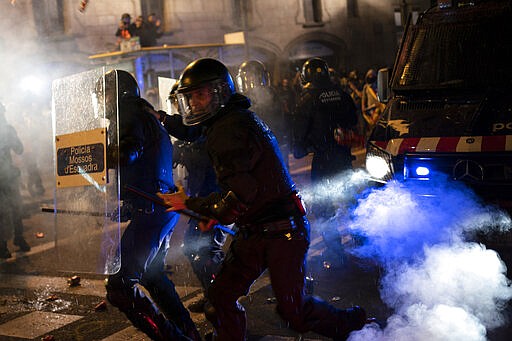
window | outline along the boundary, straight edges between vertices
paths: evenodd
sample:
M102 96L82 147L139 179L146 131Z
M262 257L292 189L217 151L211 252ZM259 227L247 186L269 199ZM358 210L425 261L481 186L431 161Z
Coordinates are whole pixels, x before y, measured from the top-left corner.
M307 23L322 23L322 5L321 0L303 0L303 5L304 15L306 22Z
M258 22L257 16L254 8L254 4L252 0L231 0L231 4L232 22L234 27L243 30L249 30L253 29Z
M39 36L44 37L49 37L63 34L64 32L63 0L50 0L46 1L32 1L32 6L35 25Z

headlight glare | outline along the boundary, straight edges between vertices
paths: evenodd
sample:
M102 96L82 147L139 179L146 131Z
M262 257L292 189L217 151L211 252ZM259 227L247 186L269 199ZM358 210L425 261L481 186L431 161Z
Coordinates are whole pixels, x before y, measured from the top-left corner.
M382 182L386 182L392 179L393 175L393 170L392 165L391 158L390 154L383 150L369 143L367 147L366 158L366 169L370 175L374 180Z

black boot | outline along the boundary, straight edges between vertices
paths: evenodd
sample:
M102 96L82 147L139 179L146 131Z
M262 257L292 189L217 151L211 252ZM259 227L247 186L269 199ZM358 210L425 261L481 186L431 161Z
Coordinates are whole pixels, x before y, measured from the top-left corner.
M6 241L0 241L0 259L7 259L12 257L12 256L7 247L7 245Z
M24 236L16 236L13 241L14 245L19 247L21 251L26 252L30 251L31 249L31 248L23 237Z
M368 321L366 313L364 309L358 306L354 306L352 307L341 311L341 319L342 323L339 327L339 331L340 335L333 340L346 340L351 332L355 330L361 330Z

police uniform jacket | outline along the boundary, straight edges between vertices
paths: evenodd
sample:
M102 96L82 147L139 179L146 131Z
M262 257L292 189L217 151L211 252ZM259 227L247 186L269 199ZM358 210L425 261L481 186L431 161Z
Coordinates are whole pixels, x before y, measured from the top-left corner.
M152 107L146 100L139 98L128 98L120 101L119 134L119 160L121 184L121 196L123 200L128 200L137 208L146 208L149 202L137 194L124 190L123 185L129 184L149 193L161 192L165 193L175 188L172 171L172 161L173 147L167 132L156 117L147 110Z
M336 128L352 128L357 122L357 117L356 108L353 101L350 96L337 85L330 82L324 83L307 83L304 87L301 93L297 108L297 113L294 125L294 143L302 146L305 148L312 148L314 152L322 152L336 147L336 142L334 139L334 132Z
M297 214L296 207L290 196L294 191L295 186L284 164L275 136L266 124L253 112L249 110L250 100L243 95L235 94L221 111L206 122L206 148L213 165L222 193L211 193L208 197L189 198L186 204L190 209L208 216L215 216L215 207L228 191L232 191L246 208L237 218L235 222L239 225L250 223L260 223L282 219Z

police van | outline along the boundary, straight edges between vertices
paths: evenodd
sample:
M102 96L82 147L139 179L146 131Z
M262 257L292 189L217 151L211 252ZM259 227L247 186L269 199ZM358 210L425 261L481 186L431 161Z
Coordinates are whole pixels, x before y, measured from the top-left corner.
M511 1L481 1L445 0L421 14L416 23L408 22L393 68L378 70L379 99L387 105L367 142L366 168L373 180L382 183L395 179L402 181L430 181L439 176L444 176L454 181L463 181L484 199L512 212L512 41L508 29L512 20Z

